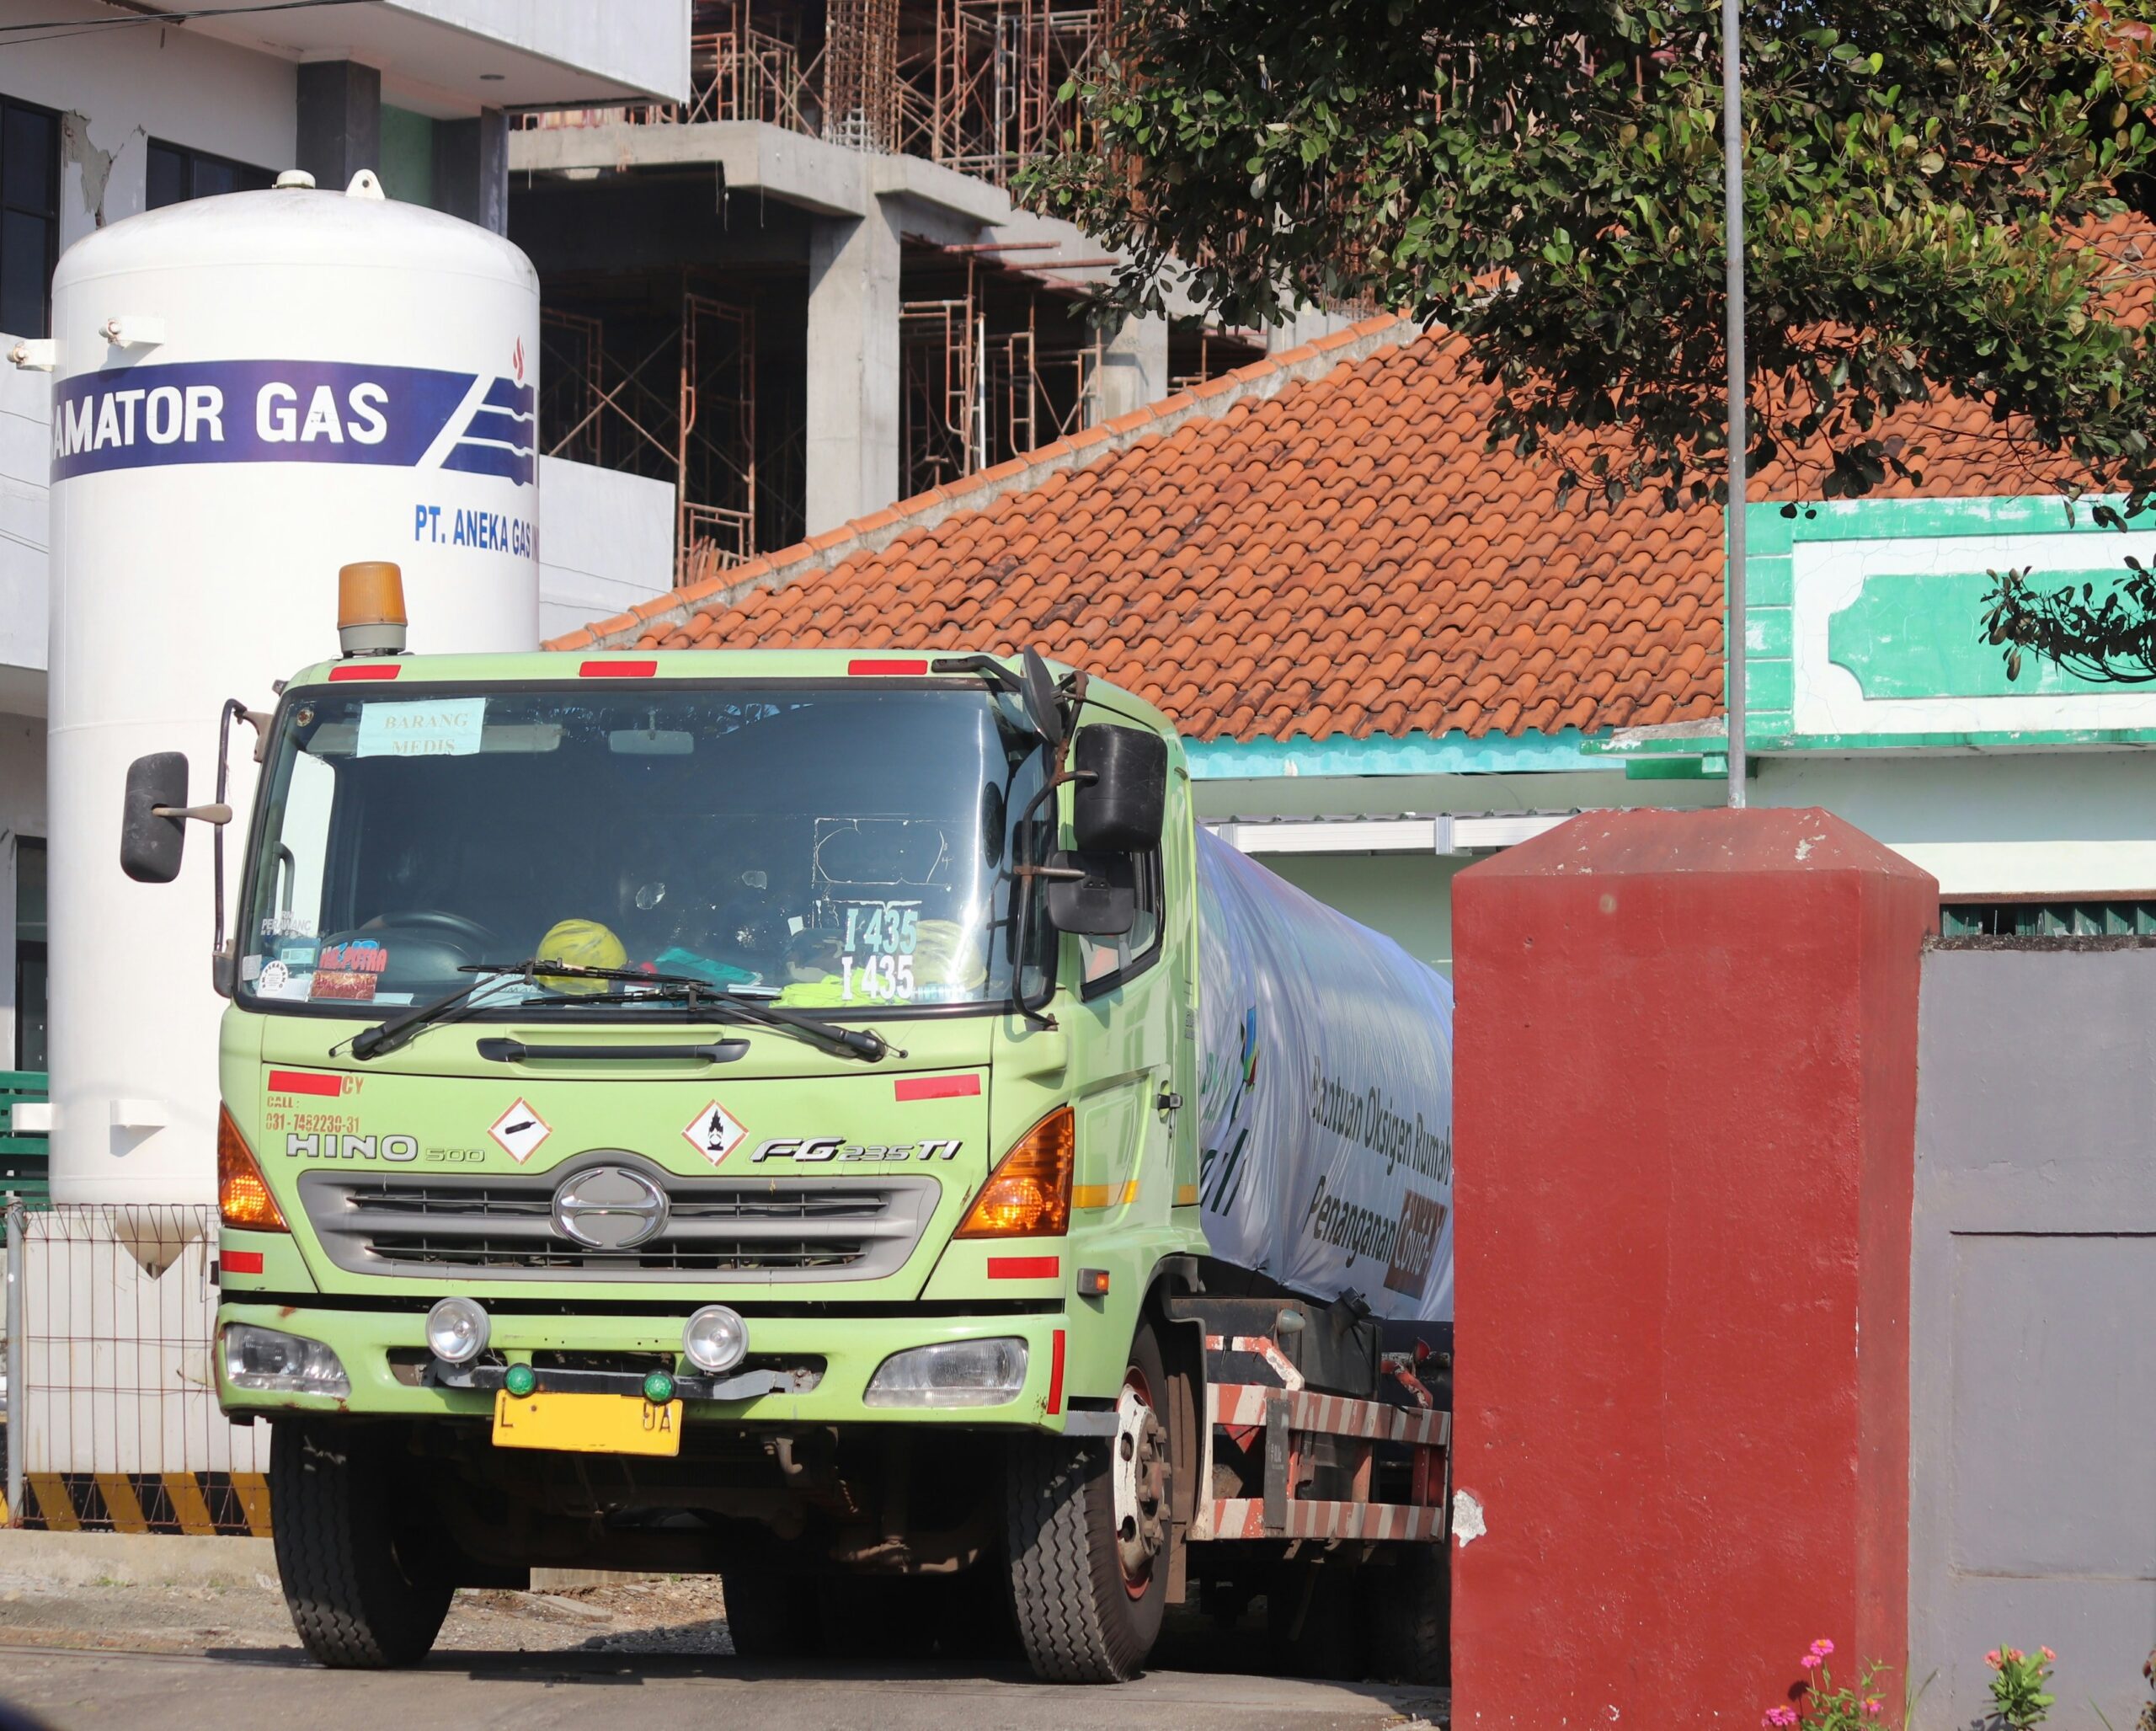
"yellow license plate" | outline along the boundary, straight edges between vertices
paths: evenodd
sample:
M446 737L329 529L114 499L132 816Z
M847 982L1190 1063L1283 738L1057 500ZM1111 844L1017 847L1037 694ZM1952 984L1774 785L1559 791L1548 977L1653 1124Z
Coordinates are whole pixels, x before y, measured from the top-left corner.
M520 1397L498 1390L492 1436L495 1446L558 1451L668 1456L679 1455L683 1402L677 1399L659 1406L637 1395L542 1392Z

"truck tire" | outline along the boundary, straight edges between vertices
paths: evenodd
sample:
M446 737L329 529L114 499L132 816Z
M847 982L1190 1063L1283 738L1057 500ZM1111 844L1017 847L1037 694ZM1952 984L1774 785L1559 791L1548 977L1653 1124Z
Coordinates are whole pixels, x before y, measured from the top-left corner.
M1166 1594L1169 1441L1165 1428L1168 1382L1150 1325L1141 1327L1132 1349L1118 1412L1118 1434L1105 1442L1036 1435L1018 1439L1011 1448L1006 1483L1006 1537L1013 1604L1022 1644L1033 1672L1044 1681L1107 1684L1137 1676L1160 1633Z
M824 1621L815 1584L804 1578L754 1568L728 1568L721 1576L725 1620L736 1657L751 1663L808 1659L819 1656L824 1649Z
M1443 1541L1404 1547L1399 1561L1390 1568L1365 1568L1369 1654L1378 1675L1387 1680L1419 1686L1442 1686L1450 1683L1449 1546Z
M398 1502L381 1449L361 1432L339 1436L286 1421L273 1425L270 1487L275 1550L286 1602L302 1647L318 1664L335 1669L388 1669L414 1665L430 1652L455 1592L450 1572L414 1527L414 1509Z

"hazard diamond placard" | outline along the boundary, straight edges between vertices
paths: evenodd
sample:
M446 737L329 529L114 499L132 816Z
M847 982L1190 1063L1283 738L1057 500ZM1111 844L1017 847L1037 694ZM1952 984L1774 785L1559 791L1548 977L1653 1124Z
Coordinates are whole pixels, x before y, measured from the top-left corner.
M682 1131L684 1137L703 1157L717 1166L745 1136L748 1131L715 1099L708 1103Z
M551 1134L550 1127L520 1096L511 1108L494 1123L488 1132L493 1140L520 1164L529 1158Z

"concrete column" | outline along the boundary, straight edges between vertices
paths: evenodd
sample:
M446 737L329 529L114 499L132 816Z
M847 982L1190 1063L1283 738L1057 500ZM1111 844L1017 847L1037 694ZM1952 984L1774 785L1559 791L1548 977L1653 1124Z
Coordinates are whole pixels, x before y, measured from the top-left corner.
M1107 336L1096 395L1097 420L1104 422L1155 403L1169 394L1169 323L1163 316L1129 318Z
M381 76L378 70L355 61L308 62L298 67L296 165L313 175L318 188L341 191L359 170L380 168Z
M475 119L435 122L435 136L433 204L437 209L503 235L507 232L508 195L507 120L501 110L488 109Z
M873 197L866 216L816 221L810 230L805 442L807 533L814 536L890 505L899 490L899 383L900 243L895 213Z
M1903 1698L1908 1611L1910 1356L1908 1328L1921 949L1938 916L1935 880L1822 810L1591 813L1462 873L1455 882L1456 1373L1454 1723L1481 1727L1748 1725L1790 1700L1808 1643L1830 1636L1837 1683L1879 1661L1887 1699Z

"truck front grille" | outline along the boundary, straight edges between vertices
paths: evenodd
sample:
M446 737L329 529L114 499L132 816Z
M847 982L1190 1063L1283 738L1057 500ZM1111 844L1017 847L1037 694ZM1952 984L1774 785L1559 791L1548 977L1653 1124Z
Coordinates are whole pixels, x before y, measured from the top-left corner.
M544 1174L472 1177L315 1170L302 1175L298 1189L309 1221L333 1263L355 1273L517 1279L774 1282L873 1280L894 1273L909 1258L935 1207L941 1189L932 1176L893 1176L843 1182L777 1178L705 1178L675 1175L631 1155L601 1151ZM559 1232L553 1220L554 1192L568 1176L597 1164L630 1167L654 1180L668 1196L668 1220L657 1237L632 1248L590 1249Z

